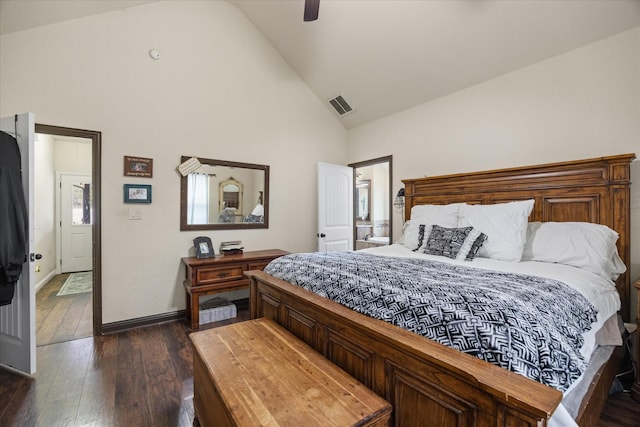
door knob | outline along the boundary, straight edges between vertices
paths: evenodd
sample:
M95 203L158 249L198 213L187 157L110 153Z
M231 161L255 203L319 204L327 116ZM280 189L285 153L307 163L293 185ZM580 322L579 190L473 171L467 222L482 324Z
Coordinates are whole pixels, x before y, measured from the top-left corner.
M34 262L33 261L42 259L42 254L36 253L38 254L31 253L30 256L30 261Z
M323 238L327 236L323 233L319 233L318 235L317 233L317 237Z

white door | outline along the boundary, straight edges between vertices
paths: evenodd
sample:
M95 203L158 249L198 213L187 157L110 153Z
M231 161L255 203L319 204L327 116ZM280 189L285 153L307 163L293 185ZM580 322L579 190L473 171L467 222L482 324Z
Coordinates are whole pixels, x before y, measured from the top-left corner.
M61 273L84 271L90 271L92 267L92 207L91 184L91 175L85 174L72 174L60 173L59 177L60 225L60 247L61 251L60 268Z
M36 370L35 304L35 274L32 274L35 248L34 241L35 232L34 227L35 222L34 207L34 177L33 173L35 124L33 113L26 113L17 116L17 123L14 116L0 119L0 129L17 138L21 153L23 189L28 212L28 248L29 260L24 263L21 275L16 285L14 297L11 304L0 306L0 363L32 375Z
M340 165L318 162L318 252L346 251L353 249L353 168Z

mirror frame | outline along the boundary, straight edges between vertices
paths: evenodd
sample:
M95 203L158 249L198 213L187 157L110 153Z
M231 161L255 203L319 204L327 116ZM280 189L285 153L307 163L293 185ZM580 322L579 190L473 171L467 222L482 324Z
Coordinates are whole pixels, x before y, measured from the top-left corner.
M269 166L265 165L236 162L196 157L201 163L209 165L260 170L264 172L264 191L263 193L264 223L225 223L203 224L187 224L187 212L188 176L181 176L180 207L180 231L210 230L237 229L255 229L268 228L269 224ZM193 157L195 156L181 156L181 163Z

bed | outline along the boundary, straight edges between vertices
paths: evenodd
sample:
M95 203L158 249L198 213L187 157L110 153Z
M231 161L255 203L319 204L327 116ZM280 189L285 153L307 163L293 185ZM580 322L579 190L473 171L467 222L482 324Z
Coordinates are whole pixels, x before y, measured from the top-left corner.
M264 272L248 272L250 279L251 318L266 317L273 319L391 403L393 407L392 425L400 426L529 426L568 425L561 391L375 318L365 315ZM534 201L528 219L532 224L566 222L592 223L605 225L617 233L617 253L625 266L629 266L630 163L636 157L632 154L601 158L463 174L405 180L405 216L409 219L414 206L453 205L464 202L466 207ZM579 398L571 415L579 426L595 426L623 353L622 346L605 346L608 352L597 369L581 379ZM628 269L618 275L615 285L620 303L619 315L629 323L629 298L630 278Z

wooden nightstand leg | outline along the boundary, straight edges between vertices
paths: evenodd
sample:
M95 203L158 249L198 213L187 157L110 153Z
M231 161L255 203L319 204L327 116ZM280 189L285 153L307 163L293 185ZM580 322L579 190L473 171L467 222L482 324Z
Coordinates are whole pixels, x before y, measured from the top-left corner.
M635 367L636 369L634 383L631 390L631 396L635 401L640 402L640 278L633 284L637 292L637 296L636 301L637 305L636 316L636 322L637 328L635 332Z
M192 324L191 323L192 316L191 311L191 296L189 292L185 290L185 306L186 304L185 313L188 325Z
M190 296L190 301L191 323L191 329L199 329L199 297L197 293L192 293Z

